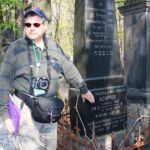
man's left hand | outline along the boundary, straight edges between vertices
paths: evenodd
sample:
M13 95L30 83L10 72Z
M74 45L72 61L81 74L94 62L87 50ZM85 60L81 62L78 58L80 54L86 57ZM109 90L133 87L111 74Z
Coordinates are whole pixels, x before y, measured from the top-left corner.
M89 90L87 93L83 94L82 95L83 102L85 102L85 100L87 100L92 103L96 102L95 101L95 99L93 95Z

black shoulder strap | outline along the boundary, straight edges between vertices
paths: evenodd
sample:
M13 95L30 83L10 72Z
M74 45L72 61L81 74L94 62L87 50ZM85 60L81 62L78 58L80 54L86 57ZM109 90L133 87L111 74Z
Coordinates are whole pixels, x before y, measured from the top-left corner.
M47 71L49 79L51 79L51 69L50 65L51 67L50 56L48 54L48 48L46 46L46 53L47 57L46 55L47 63Z

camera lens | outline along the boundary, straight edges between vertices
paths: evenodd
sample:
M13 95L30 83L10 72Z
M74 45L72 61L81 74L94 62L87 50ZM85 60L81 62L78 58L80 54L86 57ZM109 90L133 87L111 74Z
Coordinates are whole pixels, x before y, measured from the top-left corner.
M38 87L39 89L48 90L49 86L49 80L44 78L40 78L38 82Z

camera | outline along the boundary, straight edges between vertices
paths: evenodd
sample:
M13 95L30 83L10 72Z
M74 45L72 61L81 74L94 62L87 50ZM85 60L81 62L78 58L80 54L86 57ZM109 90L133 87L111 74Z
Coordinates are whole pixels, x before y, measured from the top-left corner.
M37 78L33 77L31 81L31 86L30 84L31 88L31 92L32 90L31 94L33 94L35 96L43 95L47 94L47 92L49 88L50 82L48 78L43 76L39 78Z
M49 79L48 79L45 77L41 77L39 78L33 78L31 83L31 87L34 88L44 90L48 90L50 82Z

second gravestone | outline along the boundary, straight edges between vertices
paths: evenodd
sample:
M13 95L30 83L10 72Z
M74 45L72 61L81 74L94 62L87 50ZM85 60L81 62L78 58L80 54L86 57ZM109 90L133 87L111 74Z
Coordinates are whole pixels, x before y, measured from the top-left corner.
M91 138L94 132L97 136L105 135L114 131L118 131L124 129L127 117L126 114L126 102L125 98L126 90L124 83L118 43L115 12L114 0L76 0L75 9L75 30L74 53L74 62L87 84L89 89L91 90L95 97L96 101L94 104L87 102L83 103L81 97L79 97L79 101L76 99L78 98L75 90L70 89L70 102L71 126L74 131L76 126L81 129L80 132L81 135L86 135ZM75 107L77 106L77 112Z

